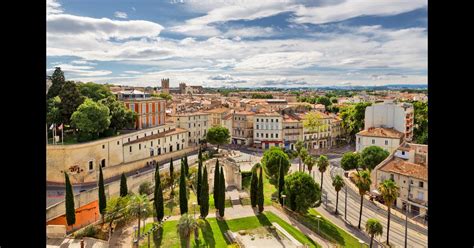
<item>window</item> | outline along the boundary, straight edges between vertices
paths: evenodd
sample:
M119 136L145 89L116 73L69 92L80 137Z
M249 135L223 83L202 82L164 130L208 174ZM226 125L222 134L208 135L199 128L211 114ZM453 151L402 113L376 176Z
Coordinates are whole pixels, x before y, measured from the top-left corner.
M153 145L153 141L151 141L151 146L150 144L151 148Z
M105 145L102 145L102 149L105 149Z
M256 129L259 129L259 125L256 125Z
M259 122L259 119L257 117L256 122Z
M273 138L273 133L271 133L270 137Z
M418 192L417 197L417 199L422 200L424 200L424 193L422 192Z
M119 143L121 142L117 141L117 145L121 144Z
M268 133L266 133L266 138L268 138Z
M273 119L271 119L272 124L273 123Z
M188 136L191 137L191 132L188 132Z
M385 145L388 145L388 140L385 140Z
M188 123L188 128L191 128L191 123Z
M358 138L358 142L360 145L360 138Z
M278 138L278 134L274 134L276 135L276 138Z
M405 155L405 151L402 151L402 155Z
M103 169L106 165L106 161L107 160L103 159L101 161L101 166Z
M129 147L129 152L132 152L132 146Z
M259 137L259 133L256 133L256 137Z
M392 174L390 174L390 180L394 181L394 175Z
M276 119L276 122L278 122L278 119Z
M139 150L141 150L141 144L139 144Z
M266 119L266 122L268 122L268 119Z
M372 139L372 144L375 144L375 139Z
M419 187L422 188L423 188L424 184L421 180L419 183Z

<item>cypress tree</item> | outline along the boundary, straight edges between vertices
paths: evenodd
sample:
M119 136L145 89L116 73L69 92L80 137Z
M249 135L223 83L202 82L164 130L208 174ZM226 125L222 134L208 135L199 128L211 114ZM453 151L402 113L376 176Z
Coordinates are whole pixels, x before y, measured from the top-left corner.
M197 201L200 206L201 189L202 185L202 162L200 159L198 163L198 167L197 184Z
M263 168L260 168L259 178L258 183L257 203L258 207L258 211L259 213L263 212L264 208L264 201L263 184L263 173L262 175Z
M65 172L65 191L66 218L68 227L69 226L75 224L75 214L74 197L72 189L72 186L70 182L68 174Z
M163 195L159 170L159 166L156 167L155 176L155 180L154 199L154 204L157 218L159 222L161 222L164 216L164 205Z
M127 195L128 193L127 182L126 177L123 172L121 176L120 187L120 196L123 197Z
M99 187L98 191L99 197L98 195L99 201L99 211L102 216L102 222L104 222L105 210L107 205L106 200L104 182L102 170L100 165L99 167Z
M252 175L251 180L250 191L251 205L254 209L257 205L257 201L258 187L258 180L257 169L259 168L259 164L256 164L252 170Z
M213 189L214 205L217 210L218 208L218 201L219 193L218 195L219 189L219 161L217 158L214 170L214 185Z
M200 161L202 161L202 152L201 147L199 148L198 159Z
M184 159L185 169L185 173L186 177L189 177L189 167L188 162L187 155L186 153Z
M201 195L200 202L200 208L201 218L206 218L208 214L209 210L209 188L208 179L207 168L208 167L204 166L204 170L202 179L202 183L200 197Z
M172 193L171 191L172 195L174 192L173 193L174 179L174 173L173 160L174 159L170 158L170 164L169 168L170 178Z
M280 162L279 170L279 174L278 191L278 198L281 205L283 205L283 198L280 196L283 194L284 188L284 169L281 163Z
M180 210L181 215L182 215L188 212L188 204L186 187L186 183L184 167L182 165L181 167L181 171L179 189Z
M225 181L224 176L223 169L224 168L220 167L220 171L219 186L219 199L218 197L219 205L219 215L220 217L224 217L225 203Z

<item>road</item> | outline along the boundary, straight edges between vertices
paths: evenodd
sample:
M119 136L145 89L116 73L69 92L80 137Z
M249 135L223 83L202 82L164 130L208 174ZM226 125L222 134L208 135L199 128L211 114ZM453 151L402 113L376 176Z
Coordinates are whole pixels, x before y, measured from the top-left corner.
M47 183L47 191L46 189L47 197L47 203L46 207L48 207L64 200L65 188L65 184ZM73 185L73 190L75 194L97 187L97 183L94 182L77 185ZM146 173L156 170L154 166L150 165L151 166L146 166L136 171L134 171L124 174L128 177L132 175ZM160 171L163 170L169 169L169 161L164 161L157 163L160 167ZM178 158L173 158L173 163L175 171L180 168L180 157L176 157ZM121 175L105 179L104 183L108 184L115 181L120 180ZM197 152L193 152L188 154L188 158L189 162L197 160Z
M334 187L332 185L332 179L330 173L331 167L340 167L340 158L330 159L330 168L324 173L323 196L323 204L318 208L324 208L329 212L335 212L336 194ZM386 238L387 211L379 207L372 202L364 198L364 205L362 217L362 222L361 226L363 226L368 218L375 218L380 221L384 228L384 233L378 240L384 242ZM347 187L347 219L352 225L357 226L359 218L360 204L360 195L350 187ZM408 247L428 247L427 242L427 228L408 222ZM405 219L402 219L392 214L391 216L390 235L390 242L394 244L397 247L404 247L405 223ZM342 215L340 218L344 219L345 193L345 188L339 192L339 205L338 210ZM321 175L317 168L312 171L316 182L320 183ZM327 206L326 203L326 194L327 196Z

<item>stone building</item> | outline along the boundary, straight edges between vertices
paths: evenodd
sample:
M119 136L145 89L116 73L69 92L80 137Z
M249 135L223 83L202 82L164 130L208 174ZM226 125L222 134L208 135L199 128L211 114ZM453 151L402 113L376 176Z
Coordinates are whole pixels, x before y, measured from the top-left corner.
M282 125L283 119L279 113L273 112L270 113L259 113L254 116L254 134L253 138L254 142L254 147L257 148L266 150L272 146L283 147L283 123Z
M148 128L163 125L165 121L166 100L159 98L154 98L150 97L150 94L141 91L135 90L129 91L122 91L118 93L118 99L124 103L127 108L138 114L138 118L136 122L135 128L138 129Z
M172 121L176 124L177 127L186 129L188 132L188 138L190 142L196 145L199 144L199 141L205 139L208 130L211 126L209 121L210 117L210 113L196 112L191 113L185 113L173 114L170 116Z
M247 111L242 111L233 113L233 121L231 133L232 137L232 144L244 145L249 146L253 144L253 129L254 125L253 125L255 113Z

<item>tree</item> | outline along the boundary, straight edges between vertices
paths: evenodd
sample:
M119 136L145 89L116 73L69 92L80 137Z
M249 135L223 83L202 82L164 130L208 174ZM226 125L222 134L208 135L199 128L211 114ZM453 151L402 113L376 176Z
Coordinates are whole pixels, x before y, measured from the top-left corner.
M164 202L162 189L160 176L159 167L160 166L156 166L155 175L155 179L154 198L154 205L158 222L162 222L164 215Z
M350 105L340 108L340 116L342 119L341 125L345 130L350 143L355 134L359 132L364 127L365 117L365 110L367 106L371 106L373 103L364 102L362 103L358 103L354 105Z
M71 81L64 82L64 84L58 94L61 100L60 107L60 111L62 118L62 122L66 124L70 124L72 115L77 109L84 101L84 97L80 93L75 83Z
M376 146L370 146L365 148L364 148L361 154L361 164L362 168L372 170L379 164L389 156L389 152L380 147Z
M59 95L59 93L63 86L65 82L65 77L63 72L60 67L55 67L55 71L53 73L51 77L52 84L48 91L47 98L48 99L53 98Z
M251 204L252 208L255 208L257 205L258 184L258 180L257 171L262 166L258 163L252 167L252 174L250 186L250 192Z
M187 194L186 181L185 170L183 166L181 166L180 182L179 187L180 187L179 190L180 210L180 214L182 215L188 212L188 203Z
M201 218L206 218L208 214L209 210L209 190L208 177L207 168L208 167L204 166L204 170L202 178L202 183L200 195L200 210Z
M187 155L186 153L183 159L185 167L185 173L186 177L189 177L189 167Z
M198 161L197 184L197 190L196 188L197 200L198 204L200 205L201 190L202 184L202 160L200 160Z
M112 93L109 88L104 85L91 82L87 82L87 83L77 83L78 89L81 95L91 99L95 101L97 101L110 97L114 97Z
M308 150L304 147L303 147L300 152L300 156L299 154L300 160L301 158L303 162L302 171L304 172L306 167L304 166L307 164L305 164L308 157L310 157Z
M284 180L285 174L283 166L280 163L279 177L278 175L279 180L278 187L278 198L281 205L283 205L283 199L281 195L284 193Z
M58 95L47 100L47 123L60 123L62 122L62 118L60 110L61 100L61 99Z
M285 192L289 200L288 204L291 210L296 211L301 213L305 213L314 203L320 199L321 193L320 186L316 183L312 177L307 174L303 172L296 172L289 175L285 177Z
M372 248L374 236L377 235L377 236L382 235L383 231L383 227L381 223L377 220L372 218L370 219L368 219L366 223L366 230L369 235L370 235L371 239L370 244L370 248Z
M74 224L75 224L75 214L74 197L72 189L72 186L70 182L68 174L64 171L65 179L65 199L66 217L67 225L70 226Z
M152 193L151 184L150 182L144 182L139 185L139 191L138 189L139 194L150 195Z
M173 193L174 187L174 173L173 160L174 159L170 158L170 162L169 171L170 175L171 187L171 193L173 196L174 191Z
M414 128L413 132L414 136L414 140L418 143L423 144L428 144L428 104L425 102L418 101L414 101L413 103L414 111Z
M259 176L258 185L257 198L258 212L261 213L263 212L264 208L264 194L263 190L264 190L263 182L263 178L262 169L260 169ZM283 166L282 164L281 166Z
M216 162L214 170L214 179L213 177L214 184L213 188L214 206L217 210L218 208L218 204L219 190L218 192L219 186L219 181L220 177L219 176L219 161L220 160L216 159Z
M168 101L171 100L172 100L172 96L170 94L166 93L162 93L158 94L158 97L162 98Z
M138 230L137 237L140 237L140 227L141 219L146 217L151 213L150 204L146 195L145 195L136 194L131 196L128 207L128 214L133 217L137 218L138 222Z
M104 222L104 220L105 210L107 206L105 192L104 180L103 177L102 168L103 167L99 166L99 186L98 191L99 207L99 211L102 216L102 222Z
M360 229L362 215L364 195L370 190L371 180L370 174L369 170L364 170L362 171L358 171L355 175L354 177L355 183L359 191L360 199L360 214L359 218L358 227Z
M219 146L224 144L228 144L230 140L230 136L229 131L227 128L220 126L216 126L218 127L211 127L208 131L206 136L206 140L210 143L214 145L217 145L217 151L219 150Z
M333 179L333 183L332 184L335 189L336 193L336 208L335 213L337 216L338 212L338 200L339 192L345 185L345 183L343 179L340 175L336 175Z
M126 177L124 173L123 172L121 176L120 187L120 196L123 197L127 195L128 193L127 182Z
M384 201L384 203L387 207L388 209L387 226L387 238L386 243L389 244L390 218L391 220L391 208L393 204L399 195L399 188L395 183L393 180L387 179L379 184L378 189L379 190Z
M114 221L120 217L124 217L125 215L126 206L127 206L129 199L128 197L115 197L110 199L107 203L107 206L105 210L106 214L106 221L109 222L109 228L111 228Z
M321 192L323 188L323 175L324 173L327 169L329 165L329 162L326 156L322 155L320 155L319 159L318 157L317 165L319 170L321 174Z
M110 112L110 124L109 128L115 133L119 130L127 128L133 128L138 117L138 114L129 109L127 109L123 103L116 100L114 96L110 96L103 99L98 102L108 107Z
M225 207L225 194L226 190L224 174L223 169L224 168L220 167L220 171L219 186L219 195L218 199L219 203L219 215L221 218L224 217Z
M177 226L177 231L179 235L181 240L185 240L186 248L190 248L190 238L193 233L196 235L196 231L194 230L198 230L199 227L197 222L196 221L193 217L193 216L187 214L183 214L180 218L178 223Z
M109 127L110 123L109 109L104 105L93 101L87 98L72 115L71 118L71 124L81 132L85 133L98 135Z
M359 167L361 163L361 158L359 153L355 152L348 152L344 154L341 160L341 166L344 170L348 171L347 170L355 169Z
M308 174L312 175L311 174L311 172L314 165L316 165L317 161L318 160L314 159L311 155L306 155L306 157L304 161L304 164L307 166L308 170Z
M324 106L327 107L332 104L331 100L327 97L326 96L322 96L318 98L317 103L320 104L326 105Z
M321 130L327 129L328 128L328 124L325 124L323 121L323 117L321 113L317 112L309 112L304 116L303 121L303 127L311 132L318 132Z
M303 141L299 140L295 143L295 147L297 155L299 159L299 164L298 171L302 171L301 170L302 161L304 161L304 158L302 156L302 151L304 148L305 150ZM307 155L307 150L306 153Z
M262 165L266 175L269 179L270 183L276 186L278 183L278 179L279 167L280 163L282 164L285 174L289 171L290 165L289 161L288 156L281 148L277 147L272 147L265 151L261 160Z
M202 154L202 150L200 146L198 154L198 160L202 162L203 160Z

